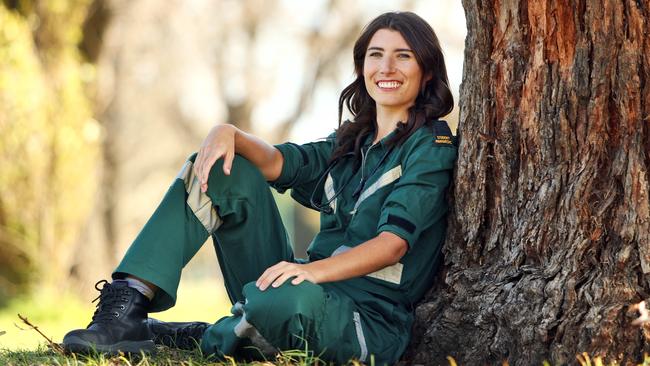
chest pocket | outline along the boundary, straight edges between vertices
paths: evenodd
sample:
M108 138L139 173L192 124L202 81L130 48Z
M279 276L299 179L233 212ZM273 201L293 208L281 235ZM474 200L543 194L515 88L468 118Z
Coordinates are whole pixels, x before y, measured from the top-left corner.
M389 185L398 180L402 175L402 169L401 165L397 165L397 166L387 171L380 176L375 182L362 192L355 204L355 205L351 213L353 215L355 214L362 202L363 202L369 197L376 193L380 189Z

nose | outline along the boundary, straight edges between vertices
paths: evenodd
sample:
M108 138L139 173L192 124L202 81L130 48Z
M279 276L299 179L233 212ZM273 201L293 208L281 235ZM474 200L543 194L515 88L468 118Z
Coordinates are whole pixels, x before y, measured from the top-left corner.
M395 67L393 59L390 57L383 57L381 61L380 68L380 72L383 74L389 74L394 72L395 71Z

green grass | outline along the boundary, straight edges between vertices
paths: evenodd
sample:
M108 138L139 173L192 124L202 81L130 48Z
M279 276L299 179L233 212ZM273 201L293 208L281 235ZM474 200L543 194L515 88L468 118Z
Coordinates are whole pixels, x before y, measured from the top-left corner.
M44 338L21 322L17 315L19 313L24 316L55 342L60 342L65 334L72 329L85 327L90 320L95 307L90 298L84 301L70 295L43 290L29 297L13 299L8 306L0 310L0 365L12 365L103 366L155 366L180 365L184 366L229 365L297 365L304 366L328 365L305 351L297 350L285 352L276 359L266 362L243 363L230 359L225 362L219 362L202 356L199 351L191 352L160 347L155 354L139 357L94 355L90 356L70 355L64 356L49 349ZM214 280L181 281L178 293L178 300L175 307L164 312L152 314L156 318L167 321L187 321L191 320L213 322L230 313L230 304L221 282ZM361 365L351 361L350 365Z
M77 355L70 355L64 356L42 346L35 350L0 350L0 365L14 366L33 365L80 366L170 366L174 365L189 366L332 366L316 357L310 356L309 352L298 350L284 352L273 360L252 362L238 362L231 358L219 362L213 359L204 357L199 351L182 351L159 346L154 354L148 355L133 355L106 356L99 354L87 356ZM591 358L584 353L576 356L578 363L582 366L619 366L616 362L607 363L600 357ZM650 366L650 357L646 354L643 363L637 366ZM447 357L450 366L459 366L453 358ZM347 365L358 366L364 365L354 360ZM552 366L549 362L544 361L542 366ZM507 366L508 362L504 361L501 366ZM369 366L375 366L372 361Z
M94 305L90 302L92 298L81 300L73 296L49 291L41 291L28 298L13 299L8 306L0 310L0 365L16 366L22 365L91 366L164 366L170 365L195 366L240 365L263 366L280 365L319 366L328 364L304 350L286 351L276 359L265 362L244 363L229 359L225 362L219 362L201 355L199 351L190 352L159 347L155 354L135 357L122 356L110 357L102 355L85 356L75 355L60 355L45 346L45 341L37 332L23 324L18 317L18 313L24 316L55 342L60 342L66 332L72 329L85 327L89 321L94 310ZM222 285L219 281L198 280L182 282L179 288L178 302L175 307L165 312L154 314L156 318L167 321L188 321L192 320L214 322L221 317L229 314L230 305ZM608 362L598 357L591 358L583 353L575 358L581 366L617 366L616 362ZM638 366L650 366L650 357L645 356L644 362ZM448 358L449 365L456 366L455 360ZM355 361L350 361L349 365L362 365ZM552 366L547 361L543 366Z
M95 304L91 303L92 297L82 300L69 294L63 294L57 293L53 290L42 290L30 297L13 299L6 307L0 310L0 333L6 332L0 336L0 349L11 350L36 350L45 340L35 331L22 323L17 314L24 316L55 342L60 342L65 334L72 329L85 328L89 322L95 309ZM152 314L152 316L164 321L204 321L212 323L221 317L229 314L230 304L222 284L218 281L201 280L197 281L182 282L178 292L178 301L175 307L164 312Z
M164 366L170 365L197 366L237 365L266 366L274 365L283 366L295 365L300 366L324 366L328 364L315 357L311 356L306 352L297 350L284 352L275 359L263 362L242 363L229 358L225 361L219 362L213 359L204 357L199 351L184 351L172 349L165 347L158 347L154 355L136 355L132 356L122 355L112 357L98 354L89 356L75 355L61 355L43 346L35 350L20 351L0 350L0 364L12 366L33 365L82 366ZM358 366L362 364L352 360L349 364Z

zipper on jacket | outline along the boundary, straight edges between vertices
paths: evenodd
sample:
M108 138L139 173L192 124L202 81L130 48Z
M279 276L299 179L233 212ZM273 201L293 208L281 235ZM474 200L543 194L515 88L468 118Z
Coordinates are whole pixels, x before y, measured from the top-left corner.
M363 182L364 178L364 171L365 167L366 159L371 149L379 143L375 143L377 144L372 145L366 150L365 155L363 150L361 150L362 158L361 174L361 178L359 184L360 184Z
M379 142L375 144L370 146L365 152L365 154L363 149L361 150L362 158L361 173L361 177L356 189L353 193L353 199L358 199L358 196L362 193L361 190L365 188L365 182L364 178L365 174L364 169L365 171L365 163L371 149L375 146L379 144Z

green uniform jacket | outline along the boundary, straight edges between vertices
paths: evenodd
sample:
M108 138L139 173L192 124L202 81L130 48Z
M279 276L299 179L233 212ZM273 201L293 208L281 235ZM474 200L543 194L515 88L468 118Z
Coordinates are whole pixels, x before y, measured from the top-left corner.
M434 121L426 124L411 135L402 145L389 149L386 145L393 133L371 146L373 136L367 136L363 145L361 167L355 172L352 156L345 157L335 164L328 163L335 144L335 133L321 141L298 145L291 143L276 145L285 159L280 177L270 184L280 192L292 188L291 196L304 206L312 208L312 201L323 208L320 218L320 230L308 248L309 261L314 261L335 255L375 237L382 231L392 232L407 241L410 248L397 264L364 276L330 284L354 299L360 307L376 315L374 321L386 325L394 331L410 333L413 308L432 284L445 234L447 206L446 193L450 183L457 152L450 129L445 121Z

